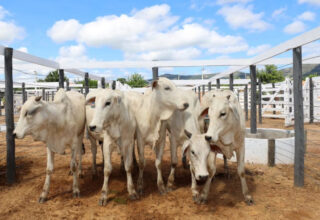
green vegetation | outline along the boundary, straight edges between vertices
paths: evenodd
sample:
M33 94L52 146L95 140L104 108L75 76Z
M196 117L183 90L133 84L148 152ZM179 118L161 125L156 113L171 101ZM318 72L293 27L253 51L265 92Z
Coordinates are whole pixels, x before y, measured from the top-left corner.
M147 86L148 84L146 80L145 81L142 75L138 73L134 73L133 75L129 76L127 81L126 83L130 86L134 88L143 87Z
M96 80L89 79L89 88L97 88L98 86L98 81ZM75 81L76 84L82 84L83 87L85 83L85 81L83 80L79 81Z
M116 80L123 84L127 84L127 80L124 78L119 78Z
M281 82L285 80L285 78L282 73L281 71L278 71L277 66L273 65L267 65L266 64L265 69L257 71L257 77L261 79L261 82L265 84L268 83L272 83Z
M48 74L44 80L43 79L39 79L38 82L59 82L59 75L58 70L54 70L56 71L52 71L48 73ZM69 79L66 77L64 77L64 80L66 81Z

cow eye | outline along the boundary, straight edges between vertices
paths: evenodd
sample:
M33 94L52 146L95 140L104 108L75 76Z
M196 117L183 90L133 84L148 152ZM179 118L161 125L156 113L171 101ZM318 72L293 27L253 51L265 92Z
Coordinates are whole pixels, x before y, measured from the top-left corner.
M105 106L109 106L111 103L112 102L108 101L105 103Z
M170 90L170 87L166 87L165 90Z
M195 152L193 151L190 152L194 155L195 155Z
M25 118L28 114L28 111L26 111L25 116Z
M223 111L221 114L220 112L220 117L222 117L226 115L225 111L224 113Z

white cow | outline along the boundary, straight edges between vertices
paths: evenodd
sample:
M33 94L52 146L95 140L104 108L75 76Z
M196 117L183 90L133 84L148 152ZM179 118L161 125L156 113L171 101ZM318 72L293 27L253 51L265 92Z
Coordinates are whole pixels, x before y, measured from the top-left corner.
M168 79L159 77L161 78L152 82L151 89L144 94L140 104L135 106L134 110L137 122L137 137L139 160L139 173L137 189L141 195L143 191L143 173L145 164L144 155L144 148L146 144L150 145L155 150L156 156L155 164L157 171L158 181L162 179L161 166L160 168L163 148L158 146L162 146L164 143L158 143L166 139L161 138L160 135L166 133L160 130L166 128L161 125L162 121L168 120L172 115L174 111L178 110L183 111L189 107L188 100L183 95L184 91L179 89ZM160 192L165 192L165 188L163 182L158 182Z
M136 130L136 120L129 100L129 96L120 91L107 89L99 91L95 96L87 97L87 103L95 102L95 110L93 118L89 126L90 132L103 132L103 145L104 167L104 181L102 189L102 194L98 204L103 205L107 205L108 185L109 178L112 170L111 155L114 149L115 148L119 147L124 160L126 173L127 173L127 187L130 199L137 199L138 197L133 184L131 171L132 167L132 157L134 137Z
M203 127L203 120L199 120L199 116L201 113L200 103L197 96L194 92L187 90L186 92L185 89L181 95L188 101L189 107L184 111L176 110L170 118L162 123L161 132L162 132L160 136L161 140L159 145L157 146L159 154L160 162L158 165L159 169L160 169L157 182L159 191L161 194L167 191L171 191L174 184L175 174L175 169L178 162L177 153L177 147L182 145L187 139L184 133L184 129L188 130L194 134L200 134ZM171 170L168 178L167 187L166 191L164 186L161 171L161 161L163 152L165 145L166 134L166 130L169 130L169 134L171 157Z
M45 183L39 200L40 204L46 201L49 189L51 176L54 165L54 154L56 153L63 154L67 146L71 147L72 155L70 164L70 168L73 174L73 197L79 197L80 193L78 181L78 177L81 169L81 153L82 141L84 133L85 123L85 97L79 93L71 91L66 93L63 89L59 89L54 98L54 102L45 102L41 100L41 97L32 97L28 99L22 107L19 120L17 126L14 131L15 138L23 138L27 135L31 135L36 141L42 141L46 143L47 149L47 166ZM77 154L79 157L79 162L77 166Z
M205 139L211 143L219 147L219 149L228 160L233 156L233 153L235 150L237 159L238 172L241 182L242 190L246 203L250 205L254 201L249 193L245 177L245 169L244 165L245 163L244 159L245 153L245 122L244 115L239 102L237 98L232 91L228 90L216 90L209 93L208 97L212 97L208 101L209 107L205 106L204 107L203 113L208 112L210 120L208 129L205 135Z
M205 134L193 134L185 130L185 134L188 138L188 140L184 142L182 149L183 155L188 155L190 162L190 169L192 180L192 184L191 186L193 199L196 203L201 204L207 202L207 198L209 193L212 179L215 174L216 170L216 150L213 144L211 147L209 143L205 138ZM199 190L200 186L204 185L200 194Z

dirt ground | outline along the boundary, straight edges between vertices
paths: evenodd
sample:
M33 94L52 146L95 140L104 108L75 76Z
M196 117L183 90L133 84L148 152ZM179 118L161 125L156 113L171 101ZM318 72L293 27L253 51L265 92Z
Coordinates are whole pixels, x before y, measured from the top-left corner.
M81 199L72 199L72 177L68 175L69 170L70 154L62 155L56 155L54 172L52 179L48 200L45 204L39 204L38 200L44 183L46 166L46 148L41 142L34 142L31 137L16 141L16 161L18 182L12 186L5 185L5 133L0 133L0 219L167 219L273 219L320 219L320 192L319 188L320 180L320 124L304 125L308 132L308 142L306 161L306 168L317 172L310 173L305 179L305 187L299 188L293 186L293 166L282 165L271 168L264 165L246 164L246 177L248 185L255 202L254 206L247 206L243 200L239 179L237 175L235 163L230 163L231 171L231 178L227 179L223 174L223 163L219 159L217 174L212 183L207 205L198 205L193 202L190 187L190 172L182 168L180 159L176 174L176 189L165 195L160 195L157 190L156 179L156 170L154 164L154 154L151 149L147 148L145 153L147 160L144 179L145 183L144 195L137 201L129 201L126 186L126 175L120 172L120 158L115 151L113 155L113 170L109 185L111 191L109 203L104 208L98 205L103 180L101 162L102 162L100 148L98 152L99 174L98 180L92 180L91 173L91 155L89 142L85 140L86 153L83 160L83 168L84 178L80 180ZM163 171L165 181L170 171L170 153L167 145L164 156ZM284 121L277 119L265 119L261 127L268 127L283 128ZM134 171L134 181L138 174ZM180 157L181 149L177 149Z

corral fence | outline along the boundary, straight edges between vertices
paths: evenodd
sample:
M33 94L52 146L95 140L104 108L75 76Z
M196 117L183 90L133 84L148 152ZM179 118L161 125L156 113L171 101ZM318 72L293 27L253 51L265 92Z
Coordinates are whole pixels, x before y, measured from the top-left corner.
M248 67L250 71L250 91L248 85L244 85L243 99L246 114L250 108L250 134L257 134L257 104L259 104L259 119L262 119L262 101L258 101L263 97L257 95L257 91L262 92L262 86L259 82L257 86L256 65L261 65L274 64L276 65L293 63L293 96L292 100L294 109L294 126L295 130L294 143L294 185L300 187L304 186L305 160L304 109L303 105L302 72L302 46L309 43L320 39L320 27L319 27L302 34L275 47L274 47L263 53L250 59L209 60L177 61L127 61L121 62L113 61L109 62L81 63L77 64L76 68L92 69L109 68L147 68L152 67L153 79L158 79L158 68L165 67L219 66L232 66L232 68L220 73L209 79L208 86L211 90L211 84L216 83L217 88L221 87L220 79L227 77L229 78L229 90L238 91L237 85L234 84L233 74ZM59 73L59 87L64 88L64 72L68 72L83 77L85 81L84 90L85 95L89 92L89 77L101 81L101 85L105 86L105 79L74 68L74 66L62 66L55 62L30 55L13 49L0 46L0 55L4 55L5 73L5 101L6 123L6 169L7 182L11 184L15 181L15 141L13 136L14 124L14 111L13 66L12 59L16 59L27 62L45 66L53 69L57 69ZM288 51L292 51L292 58L274 59L273 57ZM199 91L208 84L202 82L194 87ZM313 62L310 57L306 62ZM239 93L239 99L241 98Z

